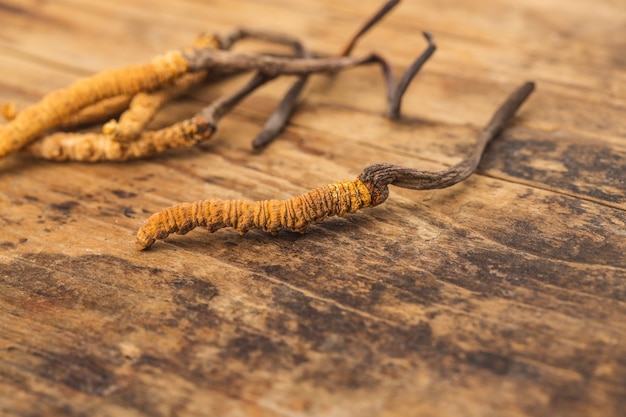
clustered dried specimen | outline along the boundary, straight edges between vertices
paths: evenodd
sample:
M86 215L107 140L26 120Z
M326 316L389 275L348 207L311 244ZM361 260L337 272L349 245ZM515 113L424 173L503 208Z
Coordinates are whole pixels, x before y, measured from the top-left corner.
M384 163L371 165L365 168L355 180L338 182L314 189L298 197L286 200L252 201L230 200L232 201L212 200L178 204L150 216L137 232L136 247L140 250L148 248L158 239L165 239L170 233L185 234L196 227L203 227L212 232L225 227L231 227L242 233L254 228L273 233L283 229L304 233L310 224L321 221L330 216L340 216L346 213L353 213L362 208L376 206L384 202L389 194L389 185L416 190L445 188L464 180L474 172L488 143L499 135L518 109L534 89L534 83L528 81L510 95L481 132L474 149L468 157L456 165L441 171L426 171Z
M254 147L266 146L284 128L310 73L334 72L361 65L376 64L381 66L388 91L388 115L393 118L398 116L401 98L408 83L436 49L431 37L427 34L428 47L408 70L396 87L388 63L375 53L354 58L348 55L358 39L400 1L390 0L373 16L368 20L350 40L339 56L322 56L309 52L299 40L288 35L254 30L238 30L226 36L201 36L191 47L166 53L147 64L106 71L79 81L68 87L48 94L37 103L17 113L9 106L2 107L2 112L10 122L0 128L0 158L19 150L32 156L59 161L120 161L149 157L173 148L193 145L211 137L219 120L242 99L261 85L281 75L298 75L299 77L253 142ZM241 90L217 101L189 119L177 122L160 130L150 131L146 127L157 111L167 102L216 73L227 74L249 70L257 71L254 79ZM234 43L244 38L253 38L289 46L295 51L293 56L235 53L230 50ZM105 120L122 113L119 120L111 120L102 126L102 132L78 132L70 130L77 126Z

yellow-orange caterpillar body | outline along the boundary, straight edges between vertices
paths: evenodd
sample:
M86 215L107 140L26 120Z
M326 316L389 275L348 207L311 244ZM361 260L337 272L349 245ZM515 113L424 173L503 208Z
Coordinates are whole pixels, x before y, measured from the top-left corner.
M109 161L121 161L149 157L173 148L191 146L210 137L214 130L213 123L198 116L155 131L144 130L145 126L163 104L185 91L191 86L197 84L208 74L205 70L198 73L186 74L177 79L175 85L153 92L145 92L139 93L129 100L130 104L118 121L112 120L103 126L103 133L87 132L56 132L43 137L27 145L22 151L26 154L47 160L92 162ZM93 109L91 113L95 116L97 111L106 109L104 105L109 102L116 104L111 100L104 100L84 110ZM90 114L79 113L84 118ZM79 118L75 116L74 121L79 122ZM113 99L123 98L118 96Z
M352 181L337 182L316 188L300 196L285 200L250 201L242 200L223 201L218 199L179 204L168 208L149 217L137 233L136 247L140 250L148 248L158 239L165 239L170 233L184 234L197 227L205 227L211 232L230 226L243 234L252 229L260 229L274 234L283 229L304 233L310 224L321 221L330 216L340 216L346 213L354 213L359 209L371 206L371 197L369 189L359 178Z

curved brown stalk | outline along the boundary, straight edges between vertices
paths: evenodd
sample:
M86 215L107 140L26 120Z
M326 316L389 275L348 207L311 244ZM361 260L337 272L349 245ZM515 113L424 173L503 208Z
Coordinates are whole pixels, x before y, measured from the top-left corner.
M292 85L280 102L279 105L267 121L260 132L255 138L252 143L253 148L258 150L266 146L281 133L295 108L298 98L306 85L310 75L301 75ZM349 41L338 56L348 56L356 45L359 39L394 8L401 0L389 0L382 5L359 29L349 40ZM299 56L309 58L313 56L308 50L304 48L300 42L291 40L291 44L295 46ZM384 63L383 71L389 88L390 82L391 72L386 70Z

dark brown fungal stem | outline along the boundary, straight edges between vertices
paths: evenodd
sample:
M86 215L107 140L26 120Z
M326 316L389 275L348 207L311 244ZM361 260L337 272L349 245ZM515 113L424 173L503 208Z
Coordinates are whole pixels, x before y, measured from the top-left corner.
M510 95L495 113L485 128L480 132L478 141L468 157L450 168L439 171L426 171L384 163L370 165L354 180L337 182L314 189L300 196L285 200L250 201L244 200L221 201L216 199L179 204L168 208L149 217L137 233L136 247L141 251L149 247L157 240L166 238L171 233L184 234L197 227L203 227L212 232L225 227L231 227L243 233L251 229L260 229L274 234L283 229L304 233L311 224L321 221L330 216L340 216L346 213L353 213L362 208L373 207L385 201L389 194L389 185L418 190L445 188L462 181L474 172L488 143L497 137L534 89L534 82L527 82Z
M289 119L296 105L297 100L305 85L308 79L308 75L301 75L294 83L280 102L278 106L268 119L259 133L252 142L253 149L258 149L268 144L281 133ZM284 34L279 34L271 32L247 29L239 29L220 39L221 45L225 48L230 48L234 42L247 38L255 39L273 43L285 45L293 48L297 57L311 58L312 54L308 50L298 39Z
M511 94L495 113L487 125L480 133L476 144L472 152L466 159L447 169L439 171L427 171L385 163L374 164L365 168L359 177L372 191L372 206L377 205L385 201L388 196L388 184L415 190L423 190L444 188L454 185L470 176L475 170L488 143L500 134L517 110L532 92L535 86L533 82L527 82Z
M188 66L188 70L192 72L216 68L229 72L236 72L254 70L265 73L270 76L289 75L303 75L322 72L333 72L372 63L378 62L382 59L374 54L357 57L343 57L335 58L331 57L313 58L294 58L278 56L262 55L247 53L238 53L216 49L196 48L189 51L185 51L184 56Z
M221 98L217 100L199 112L196 116L202 118L215 124L237 104L248 95L267 82L274 78L258 71L246 85L239 90L232 94Z
M388 117L391 119L397 119L400 117L400 113L402 98L411 81L436 50L436 46L431 35L425 31L423 34L428 43L426 50L414 61L404 73L400 79L397 85L393 90L390 84L388 88L391 93L389 97L388 108Z
M330 57L314 55L310 57L299 58L245 53L237 53L220 49L200 48L190 48L182 52L188 66L188 70L192 72L216 68L226 72L238 72L254 70L273 77L281 75L309 75L315 73L331 73L359 66L370 64L380 64L383 71L388 88L393 85L390 67L386 60L377 54L371 53L364 56L354 57L350 56ZM285 38L281 35L273 34L275 40ZM269 36L270 32L257 32ZM225 40L226 46L229 40Z
M263 41L274 44L282 45L290 47L296 52L296 56L302 56L304 53L304 47L301 41L295 37L287 34L263 30L244 28L238 28L225 35L214 35L218 40L220 45L220 49L225 50L231 49L235 43L245 39L251 39Z
M295 108L298 99L308 80L309 75L303 75L298 78L291 86L280 102L276 109L267 120L261 130L252 141L252 147L257 150L263 148L276 138L284 129Z
M299 74L305 77L310 74L320 72L334 72L346 68L370 64L378 64L381 68L386 87L387 95L388 117L395 119L399 118L402 99L409 84L425 63L435 52L436 47L431 34L424 32L424 36L428 43L427 47L405 72L396 86L391 68L387 61L381 56L374 54L349 60L353 57L326 58L314 58L292 59L266 56L260 71L272 73L278 71L282 74L294 75ZM272 123L269 128L270 132L277 130L275 126L284 126L294 106L298 96L304 84L298 85L299 79L283 99L275 115L276 120L269 120L268 124ZM261 131L260 138L255 139L254 147L259 148L270 141L273 137ZM232 67L242 69L245 64L241 62L237 63L233 60L232 64L224 65L228 68ZM244 56L238 59L245 61Z
M399 81L394 87L394 80L392 72L389 65L385 62L381 63L385 79L387 92L387 114L390 119L399 119L402 99L410 83L423 66L434 53L436 48L432 35L427 32L422 32L428 44L427 47L405 71ZM370 18L357 32L343 49L340 56L348 56L356 45L356 42L374 25L378 22L393 8L401 1L398 0L391 0L384 4L379 11Z

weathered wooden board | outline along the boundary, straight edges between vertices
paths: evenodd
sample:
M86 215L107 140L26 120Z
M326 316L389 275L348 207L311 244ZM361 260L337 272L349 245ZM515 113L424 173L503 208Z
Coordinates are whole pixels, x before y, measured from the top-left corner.
M366 67L328 77L314 77L286 132L263 153L252 152L249 144L291 81L279 80L253 95L223 120L213 142L148 160L121 164L58 164L14 156L0 161L0 415L139 416L208 415L235 416L297 415L424 416L619 416L626 410L626 71L626 9L620 1L405 1L360 43L356 54L376 50L389 58L398 74L424 47L421 31L432 32L440 48L409 89L400 122L386 120L380 71ZM126 0L56 0L4 0L0 2L0 100L28 105L49 91L103 69L144 62L161 52L189 44L200 31L225 32L237 26L268 28L295 34L317 51L335 52L380 1ZM473 143L476 133L507 94L527 78L537 81L537 91L521 110L513 126L490 147L477 174L450 189L422 192L394 189L385 205L313 226L307 235L192 231L186 236L173 236L140 254L132 245L136 228L151 213L177 202L209 198L286 198L332 181L354 178L367 163L385 161L436 170L455 163ZM166 124L194 111L245 81L239 77L203 87L168 107L155 123Z

